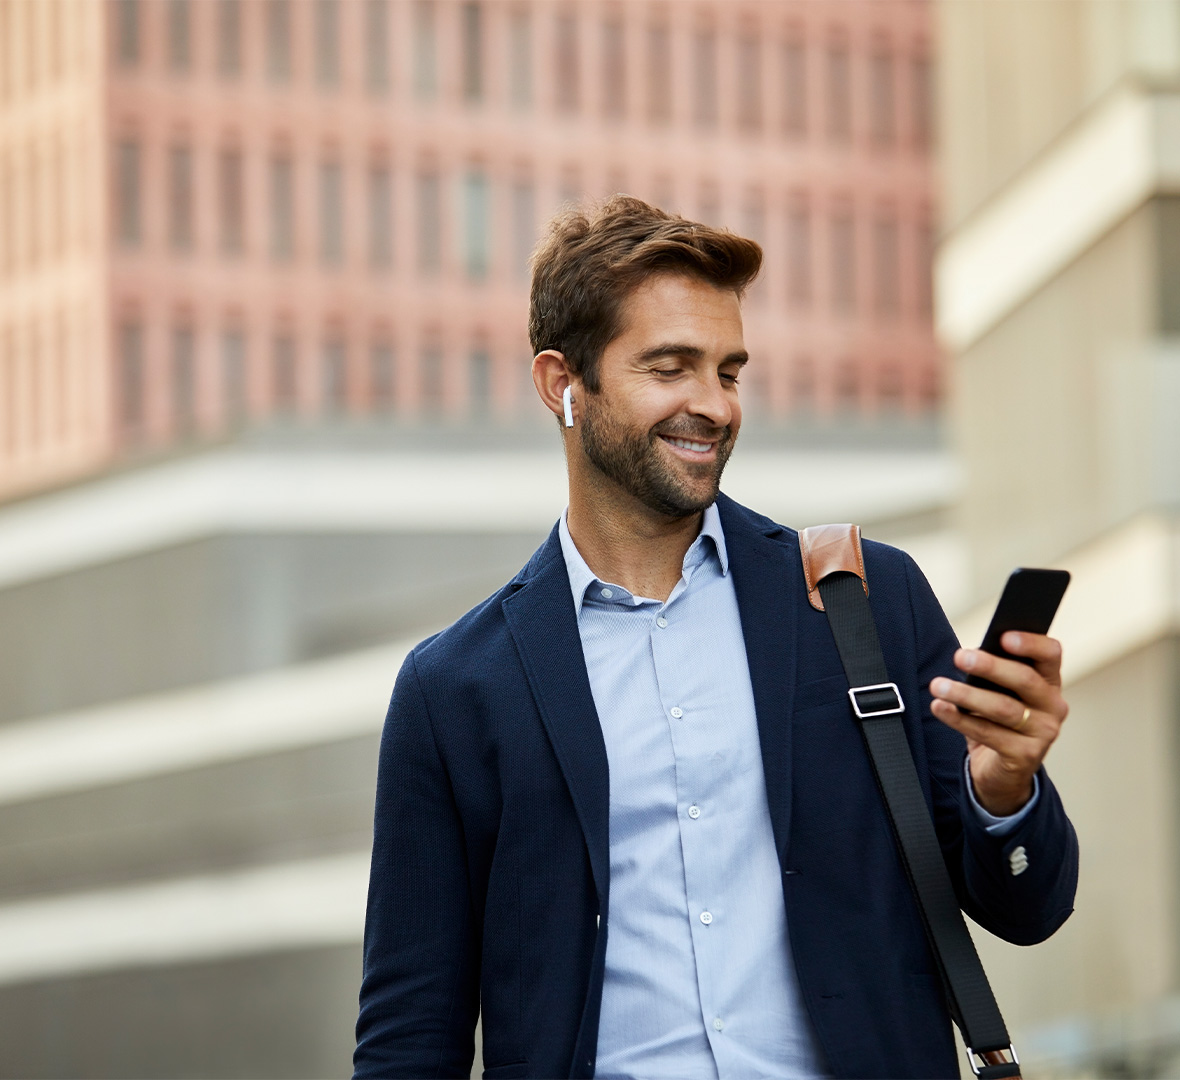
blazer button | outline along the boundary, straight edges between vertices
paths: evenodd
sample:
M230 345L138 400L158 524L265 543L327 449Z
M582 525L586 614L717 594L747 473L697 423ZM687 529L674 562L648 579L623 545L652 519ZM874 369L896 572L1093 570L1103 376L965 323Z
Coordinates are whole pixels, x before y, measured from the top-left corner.
M1018 846L1010 852L1009 857L1010 871L1013 876L1018 876L1028 869L1029 863L1026 850L1023 846Z

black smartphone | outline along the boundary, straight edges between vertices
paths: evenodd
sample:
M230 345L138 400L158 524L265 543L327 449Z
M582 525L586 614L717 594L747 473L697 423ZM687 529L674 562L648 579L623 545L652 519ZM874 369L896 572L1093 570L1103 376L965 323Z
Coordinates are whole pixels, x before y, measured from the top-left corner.
M1039 634L1047 633L1070 580L1070 574L1063 570L1028 568L1017 568L1009 577L982 642L979 648L991 654L1031 665L1033 661L1027 658L1014 656L1002 648L999 640L1006 631L1024 631ZM971 685L1017 697L1013 691L975 675L968 675L966 682Z

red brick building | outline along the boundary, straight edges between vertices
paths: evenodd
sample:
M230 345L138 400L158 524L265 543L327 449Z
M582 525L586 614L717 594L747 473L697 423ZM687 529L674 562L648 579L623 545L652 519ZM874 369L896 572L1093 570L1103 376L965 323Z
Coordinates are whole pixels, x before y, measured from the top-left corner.
M922 0L606 2L602 0L0 0L0 498L60 481L125 458L277 417L453 418L484 414L491 424L537 413L528 373L526 261L542 222L562 203L621 190L761 240L767 269L747 302L749 407L767 417L894 411L915 417L937 406L940 364L932 330L929 267L934 234L930 11Z

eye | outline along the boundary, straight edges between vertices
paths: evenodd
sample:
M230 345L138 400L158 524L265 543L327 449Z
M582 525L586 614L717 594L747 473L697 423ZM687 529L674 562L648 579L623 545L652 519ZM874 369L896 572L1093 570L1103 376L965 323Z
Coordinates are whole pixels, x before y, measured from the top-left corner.
M728 385L737 385L739 382L739 376L735 373L729 373L721 372L719 375L719 379L724 383Z

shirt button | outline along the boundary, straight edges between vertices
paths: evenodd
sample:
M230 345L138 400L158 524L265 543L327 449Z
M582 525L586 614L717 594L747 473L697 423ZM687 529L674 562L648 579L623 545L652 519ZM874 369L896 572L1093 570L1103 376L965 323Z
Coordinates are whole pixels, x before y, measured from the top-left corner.
M667 618L661 616L656 619L656 625L660 628L666 628L668 624Z
M713 920L713 916L711 912L707 911L703 911L699 916L701 923L707 926L711 924Z
M700 817L701 812L699 807L695 805L689 806L688 813L689 817L695 820Z
M670 713L672 717L678 719L682 718L683 714L683 710L678 706L671 708Z
M713 1020L713 1029L719 1032L724 1029L724 1022L719 1016Z
M612 589L608 588L603 588L600 594L602 598L607 599L612 598L614 594Z

